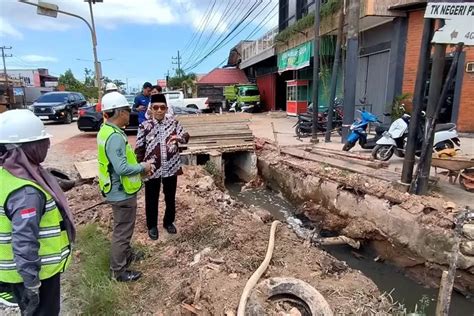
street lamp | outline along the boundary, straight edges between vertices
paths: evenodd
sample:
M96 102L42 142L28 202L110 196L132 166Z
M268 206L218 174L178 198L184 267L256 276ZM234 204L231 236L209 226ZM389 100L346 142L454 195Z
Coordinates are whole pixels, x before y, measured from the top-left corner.
M87 20L80 16L72 13L60 10L59 9L58 5L40 1L37 4L29 2L26 0L17 0L21 3L28 4L37 7L37 14L52 17L57 18L58 13L75 17L85 22L89 29L91 33L92 40L94 61L95 75L96 87L98 87L98 98L100 99L102 94L101 83L101 65L97 57L97 42L93 17L92 10L92 3L99 2L103 2L100 0L84 0L89 3L91 15L92 27Z

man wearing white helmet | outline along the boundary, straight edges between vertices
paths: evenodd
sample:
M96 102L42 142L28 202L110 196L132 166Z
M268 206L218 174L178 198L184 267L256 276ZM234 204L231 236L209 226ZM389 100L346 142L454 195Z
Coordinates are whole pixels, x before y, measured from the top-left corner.
M114 83L110 82L108 83L107 83L105 87L105 91L104 95L111 92L118 92L118 88ZM97 112L101 112L102 110L102 100L100 100L96 105L96 110Z
M131 109L125 97L117 92L110 92L102 97L102 110L107 120L102 126L97 136L99 172L99 187L106 199L112 207L114 221L111 248L111 255L110 266L113 278L121 282L134 281L140 278L141 272L129 270L128 266L133 261L142 259L143 255L133 251L131 247L130 242L134 230L137 206L137 193L142 186L141 174L151 174L152 168L149 162L138 163L135 154L128 142L127 137L121 128L129 124L129 120Z
M118 89L116 85L114 83L110 82L108 84L107 82L105 89L105 93L116 91L118 91Z
M58 315L60 311L60 273L66 269L71 259L71 245L75 238L75 229L72 216L65 196L55 178L40 166L46 157L50 144L50 135L46 133L43 123L30 110L11 110L0 114L0 283L9 284L18 303L23 315Z

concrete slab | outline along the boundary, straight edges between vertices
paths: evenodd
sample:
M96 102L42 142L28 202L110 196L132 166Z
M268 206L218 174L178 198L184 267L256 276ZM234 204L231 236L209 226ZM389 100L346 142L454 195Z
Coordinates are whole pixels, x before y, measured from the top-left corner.
M92 179L98 176L98 165L97 160L89 160L87 161L79 161L74 163L74 165L78 172L82 180L83 179Z

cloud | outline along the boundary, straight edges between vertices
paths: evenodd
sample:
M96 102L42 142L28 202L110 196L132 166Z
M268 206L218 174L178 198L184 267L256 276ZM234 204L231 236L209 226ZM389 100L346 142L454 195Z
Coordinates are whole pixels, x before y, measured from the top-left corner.
M10 36L18 39L22 39L23 38L23 34L19 31L9 22L2 17L0 17L0 37L8 37Z
M20 57L21 59L22 60L28 63L45 62L57 62L58 60L57 58L49 56L44 56L32 54L28 54L30 55L24 55Z

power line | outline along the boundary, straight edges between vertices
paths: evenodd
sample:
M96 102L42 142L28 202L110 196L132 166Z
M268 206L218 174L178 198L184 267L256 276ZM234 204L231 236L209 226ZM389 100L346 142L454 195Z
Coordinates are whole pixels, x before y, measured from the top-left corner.
M208 32L210 34L207 36L207 40L203 40L203 44L201 45L197 51L202 53L207 47L211 39L214 35L217 30L217 29L226 18L233 12L235 13L236 10L231 10L233 9L229 7L234 4L236 4L229 1L228 1L226 6L218 21L216 22L214 27L212 31Z
M204 32L205 28L206 28L212 14L217 0L214 0L210 9L207 16L205 17L204 22L202 25L202 27L199 32L199 36L197 39L196 44L193 50L192 51L191 56L193 55L196 50L197 45L198 46Z
M216 51L222 43L230 37L245 21L255 10L257 7L261 5L262 1L257 2L253 4L243 17L220 42L215 45L206 55L199 60L197 61L186 69L184 70L189 70L195 68Z
M197 30L193 32L193 35L192 35L190 40L188 41L183 50L186 51L192 43L194 40L198 32L201 28L204 22L205 18L206 17L211 6L211 2L209 0L208 6L206 9L205 13L202 18L200 22Z
M270 11L268 16L260 22L252 32L247 36L246 40L250 39L251 37L257 33L265 26L278 14L278 10L276 10L278 6L278 2L271 11ZM271 17L270 15L273 11L274 13ZM265 23L263 22L267 19L268 19Z
M278 2L269 13L266 18L262 19L262 20L247 37L245 40L247 40L251 38L252 36L258 32L265 26L278 14L278 10L276 10L278 6ZM229 57L226 57L225 59L218 64L215 68L219 68L222 65L227 61ZM270 15L273 11L274 13L271 17Z
M232 16L229 17L229 22L226 24L230 27L236 26L235 25L234 23L238 21L239 15L239 10L243 9L246 10L250 7L245 8L245 4L241 9L241 4L245 3L240 0L237 6L234 10L229 10L229 12L233 12ZM200 58L204 55L206 54L206 50L211 39L213 34L211 34L206 44L202 49L198 50L199 54L191 57L193 59L188 59L185 64L185 66L195 63ZM210 47L212 47L217 43L224 37L226 33L222 32L224 33L221 33ZM212 33L213 33L217 30L218 25L217 24ZM223 17L227 17L224 14Z
M191 66L185 69L187 71L193 69L199 65L211 55L228 43L245 29L246 29L251 22L255 20L256 16L254 16L252 20L251 20L238 32L231 38L228 41L228 39L247 19L262 3L262 1L257 2L259 3L255 3L247 13L232 30L228 33L226 37L222 40L210 51L203 57ZM268 2L265 6L258 14L262 13L264 10L271 2Z

